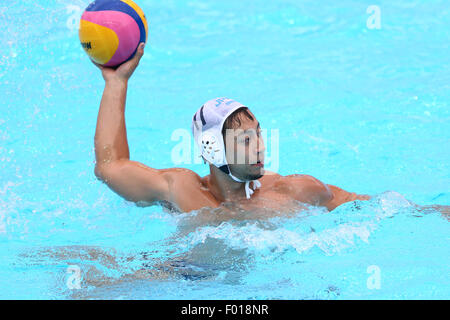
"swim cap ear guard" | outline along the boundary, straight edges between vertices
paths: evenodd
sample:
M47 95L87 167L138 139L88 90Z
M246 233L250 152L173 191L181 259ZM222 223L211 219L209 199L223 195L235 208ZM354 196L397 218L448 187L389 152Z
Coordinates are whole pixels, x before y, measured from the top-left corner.
M245 182L246 197L249 199L256 189L261 187L261 184L258 180L244 181L232 175L227 162L225 151L225 146L222 134L223 125L226 119L236 110L245 106L240 103L224 97L214 99L207 102L195 113L192 123L192 127L194 138L204 160L212 164L228 175L234 180L238 182ZM253 182L253 191L250 187L250 182Z
M224 162L223 158L225 154L224 150L225 146L220 144L221 141L212 132L208 132L208 131L201 134L199 138L200 140L198 145L202 146L201 147L201 152L204 159L209 162L219 167Z

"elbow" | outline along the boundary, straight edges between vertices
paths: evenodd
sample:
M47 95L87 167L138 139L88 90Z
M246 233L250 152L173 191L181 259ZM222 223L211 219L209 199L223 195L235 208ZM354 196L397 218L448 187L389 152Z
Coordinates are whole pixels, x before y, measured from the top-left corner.
M325 187L322 193L322 201L326 203L331 202L334 198L334 194L328 185L324 184L324 188Z
M315 191L315 200L314 205L319 206L326 207L330 211L336 207L333 205L335 198L333 193L325 184L325 188L323 188L323 187Z
M110 163L111 164L104 164L100 165L97 163L94 170L94 173L98 180L108 184L110 181L114 180L115 172L117 172L117 167Z
M323 199L323 203L322 201L321 206L325 207L329 212L333 211L335 209L339 206L333 193L327 193L325 197Z
M98 180L103 181L101 182L106 182L105 174L104 169L97 165L96 164L94 171L94 173Z

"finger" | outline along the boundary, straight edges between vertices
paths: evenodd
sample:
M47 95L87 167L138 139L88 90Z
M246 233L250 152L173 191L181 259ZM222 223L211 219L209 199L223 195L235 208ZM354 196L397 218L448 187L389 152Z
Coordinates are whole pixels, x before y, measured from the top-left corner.
M138 47L138 48L135 55L132 60L136 60L134 61L139 62L142 57L144 54L145 43L141 43Z
M142 57L144 53L145 45L145 43L140 43L139 47L138 48L137 53Z
M144 43L141 43L138 47L138 48L134 56L128 61L119 66L120 69L128 68L132 68L133 69L137 67L141 58L142 58L144 49Z

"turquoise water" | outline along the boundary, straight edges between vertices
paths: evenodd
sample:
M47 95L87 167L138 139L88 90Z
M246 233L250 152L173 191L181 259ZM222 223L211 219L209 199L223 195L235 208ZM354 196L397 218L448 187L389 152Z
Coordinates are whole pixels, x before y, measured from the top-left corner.
M0 299L406 299L448 299L450 295L449 222L436 212L425 214L416 212L404 199L417 203L450 205L450 64L448 52L450 13L447 1L377 1L381 15L381 29L367 28L369 1L137 1L148 17L150 28L149 44L139 67L130 82L126 114L131 158L156 168L173 168L172 151L178 142L171 139L175 129L189 130L191 117L200 105L213 97L228 96L249 106L265 129L279 129L279 174L306 173L347 190L374 195L371 202L346 204L329 214L316 207L291 216L260 221L231 221L220 224L196 225L194 213L173 216L157 207L140 208L124 201L95 179L93 137L103 85L101 76L80 48L75 23L88 1L27 1L0 3L0 97ZM70 289L70 266L79 267L81 289ZM205 176L209 169L201 164L180 164Z

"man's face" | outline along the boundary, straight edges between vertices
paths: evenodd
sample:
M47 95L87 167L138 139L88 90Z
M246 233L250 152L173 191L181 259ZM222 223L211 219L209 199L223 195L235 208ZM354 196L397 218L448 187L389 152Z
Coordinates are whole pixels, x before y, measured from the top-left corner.
M264 154L265 148L263 139L261 135L261 129L259 123L252 113L253 121L244 116L240 117L241 124L238 128L232 129L227 129L225 134L226 156L231 172L234 176L242 180L253 180L261 178L264 174Z

